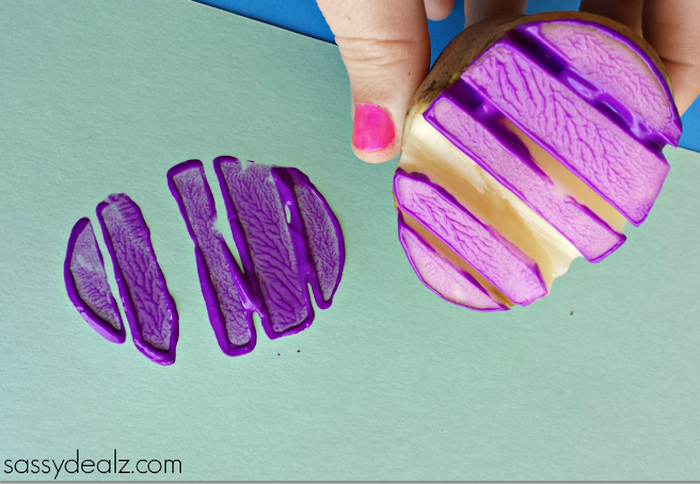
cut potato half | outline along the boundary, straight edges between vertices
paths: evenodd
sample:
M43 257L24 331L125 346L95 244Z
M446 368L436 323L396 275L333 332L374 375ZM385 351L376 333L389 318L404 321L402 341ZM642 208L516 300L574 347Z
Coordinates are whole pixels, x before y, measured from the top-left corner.
M625 220L636 226L645 221L670 169L661 151L666 144L677 145L682 127L661 62L649 45L624 26L602 17L572 11L483 21L462 32L445 50L415 96L404 130L402 152L393 185L399 217L399 237L412 265L422 282L448 301L478 310L505 310L513 304L526 305L546 295L555 279L567 271L573 259L579 256L596 263L613 253L625 242Z

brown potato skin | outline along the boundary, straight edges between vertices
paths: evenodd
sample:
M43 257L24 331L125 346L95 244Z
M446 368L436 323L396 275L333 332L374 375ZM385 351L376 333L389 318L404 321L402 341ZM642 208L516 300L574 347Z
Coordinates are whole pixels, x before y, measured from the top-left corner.
M626 26L606 17L579 11L565 11L561 12L549 12L531 15L512 15L495 17L477 22L463 31L453 39L438 57L433 67L414 95L404 128L404 140L415 112L426 107L465 70L474 60L480 54L512 28L524 23L557 20L581 20L601 24L627 37L639 46L659 69L670 89L670 81L659 55L642 37Z

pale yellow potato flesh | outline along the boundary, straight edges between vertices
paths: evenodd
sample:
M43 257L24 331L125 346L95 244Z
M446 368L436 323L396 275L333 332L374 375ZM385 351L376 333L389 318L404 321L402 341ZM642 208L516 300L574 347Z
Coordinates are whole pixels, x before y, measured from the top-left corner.
M405 137L399 167L408 173L423 173L434 183L442 187L481 222L490 226L537 264L544 282L549 290L554 279L567 271L573 259L582 255L576 248L544 219L454 145L423 118L419 111L411 120L411 125L406 132L409 136Z
M586 206L610 226L614 230L622 234L627 220L611 205L593 190L583 181L570 171L544 149L531 139L507 119L503 118L499 124L514 134L525 144L534 160L541 169L553 182L559 193L569 195L580 204Z

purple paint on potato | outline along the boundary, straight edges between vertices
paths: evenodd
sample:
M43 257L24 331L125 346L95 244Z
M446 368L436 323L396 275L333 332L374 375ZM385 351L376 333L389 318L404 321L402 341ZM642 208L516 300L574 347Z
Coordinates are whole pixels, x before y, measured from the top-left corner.
M493 311L508 310L509 308L492 299L485 289L468 273L460 269L440 254L428 244L412 229L406 225L400 213L398 223L399 231L399 239L408 259L421 282L442 298L451 303L479 311Z
M96 211L102 227L105 241L113 261L117 281L125 314L130 326L134 344L143 354L153 361L162 365L174 364L179 329L177 311L174 301L168 291L166 282L159 265L150 238L150 233L139 207L126 194L112 194L103 202L98 205Z
M394 191L400 208L430 231L515 304L526 305L546 295L547 289L536 264L491 228L484 225L442 188L430 182L426 176L418 174L408 174L398 169L394 178Z
M567 63L570 69L575 71L592 84L597 91L608 94L627 108L638 124L646 125L648 129L656 132L668 143L677 146L682 130L682 125L669 88L664 77L644 51L628 38L602 25L574 20L559 20L520 25L517 30L531 37L545 49L550 49L562 57Z
M222 236L215 227L217 216L213 197L200 160L189 160L170 169L167 176L171 191L177 202L194 244L199 277L211 324L223 353L229 356L238 356L252 351L256 343L256 336L253 321L253 312L257 309L248 293L240 270Z
M625 241L625 236L615 231L588 208L580 204L570 196L560 193L550 178L540 170L529 155L525 146L512 146L514 141L499 135L494 117L488 115L486 119L478 119L481 114L492 109L478 109L470 110L468 106L476 105L478 101L473 98L466 102L461 98L470 94L462 83L456 83L438 97L424 115L427 121L447 137L452 143L509 189L546 220L574 245L588 261L597 262L613 252ZM460 88L464 91L453 97L452 93ZM481 100L481 107L489 102Z
M501 39L487 50L460 77L486 98L512 122L556 158L625 216L633 225L639 225L645 219L659 192L670 167L660 153L649 149L599 110L581 97L544 68L521 51L518 46Z
M325 200L305 174L294 168L273 168L273 174L277 175L278 179L292 188L295 198L302 225L302 233L294 229L294 215L290 224L293 236L302 238L301 246L305 246L308 251L308 259L311 263L310 270L310 281L314 294L316 303L322 310L331 306L333 296L340 282L345 257L344 244L341 230L337 219ZM293 203L290 208L294 209Z
M305 250L300 250L300 239L291 235L287 221L286 207L294 209L294 193L283 183L278 183L269 166L240 161L231 157L218 157L214 162L226 204L234 238L247 276L257 282L265 311L260 315L263 327L270 338L276 338L301 331L313 322L314 314L306 286L306 276L308 272Z
M118 307L111 291L105 270L103 257L98 247L91 222L88 218L82 218L74 226L68 241L67 252L64 267L64 274L67 291L70 299L80 314L91 327L102 336L109 341L120 344L124 342L126 337L126 331L121 319Z

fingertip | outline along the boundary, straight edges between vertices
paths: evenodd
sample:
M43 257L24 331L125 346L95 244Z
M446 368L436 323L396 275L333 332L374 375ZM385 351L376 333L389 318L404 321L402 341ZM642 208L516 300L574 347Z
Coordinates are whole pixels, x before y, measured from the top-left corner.
M395 145L390 148L383 150L372 152L362 151L353 146L353 152L357 158L364 162L372 164L380 164L389 161L397 156L400 152L399 146Z
M333 32L349 77L353 119L352 148L357 158L370 163L380 163L389 160L397 155L400 149L400 140L404 119L414 93L428 72L430 61L430 41L424 0L354 0L350 2L339 1L331 2L319 1L319 5Z
M454 0L424 0L424 3L427 17L429 20L436 21L442 20L449 16L453 8Z

